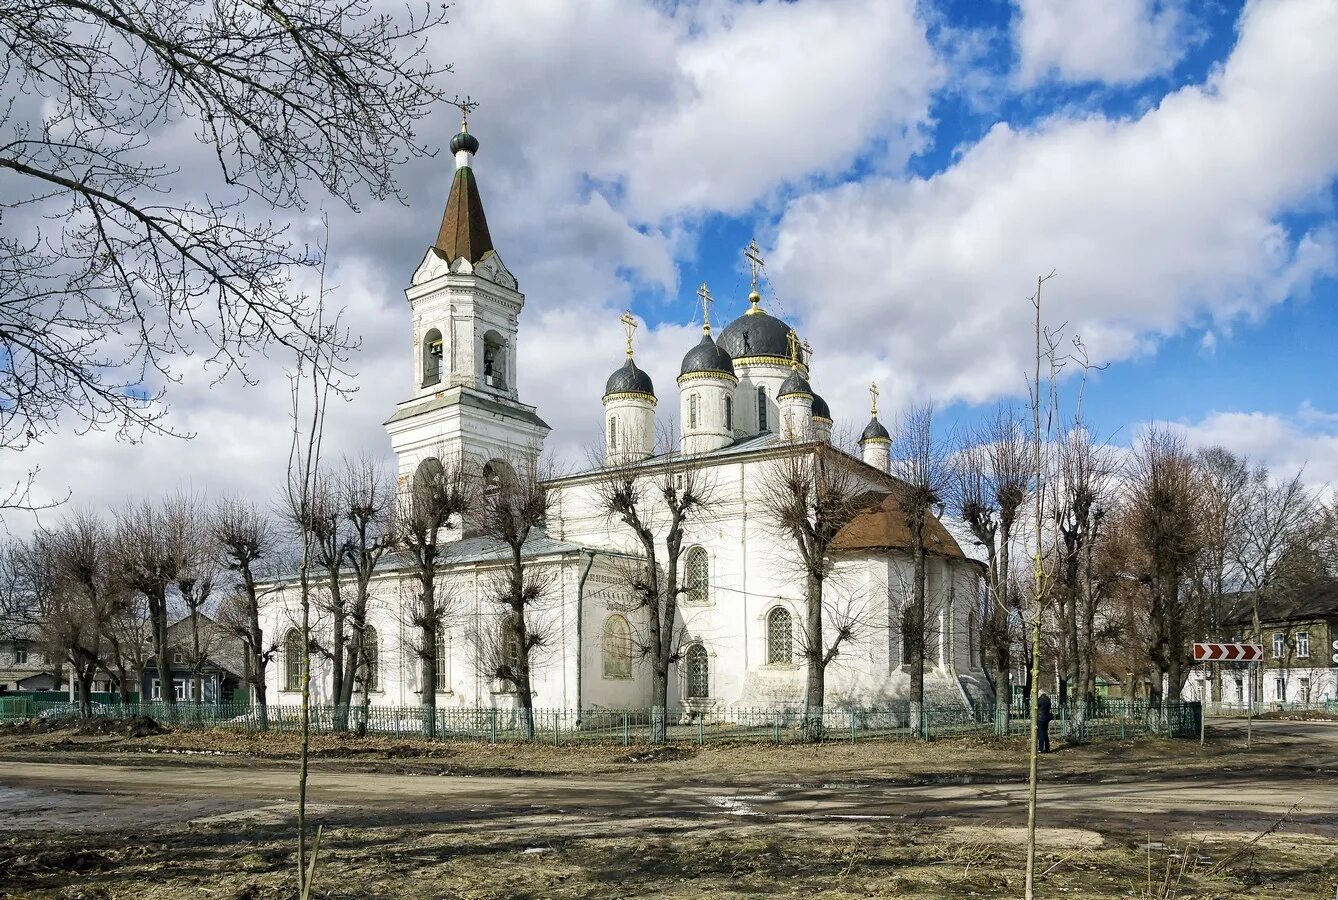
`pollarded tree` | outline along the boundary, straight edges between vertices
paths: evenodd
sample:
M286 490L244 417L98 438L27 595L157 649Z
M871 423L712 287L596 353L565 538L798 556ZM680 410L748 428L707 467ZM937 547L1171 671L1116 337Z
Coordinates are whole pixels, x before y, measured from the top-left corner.
M10 0L0 5L0 41L6 61L0 72L0 292L0 394L13 400L0 407L0 447L24 447L63 420L126 431L166 430L157 396L144 397L145 369L176 379L172 361L187 356L211 359L214 373L238 369L276 343L302 351L326 337L309 300L292 287L292 269L315 262L284 226L265 219L274 208L304 209L310 188L355 207L360 198L395 196L395 171L404 158L425 153L412 128L440 101L439 72L424 53L431 30L445 21L445 8L423 7L426 18L388 13L384 7L338 0L231 0L202 4L192 0ZM182 171L196 178L213 167L214 189L189 190ZM185 128L196 136L196 152L180 142Z
M246 676L252 700L256 704L261 728L268 726L266 679L268 667L278 650L277 640L266 642L261 623L262 592L258 584L263 576L261 567L272 560L277 548L278 538L273 522L256 504L236 498L226 498L219 502L213 517L213 537L228 569L235 573L237 583L233 593L220 609L220 620L224 627L241 640L247 657Z
M431 737L436 735L437 651L437 636L447 623L452 599L438 582L438 567L443 557L443 548L452 530L460 529L477 501L481 476L463 455L443 455L423 459L416 469L409 488L397 499L393 531L394 542L405 551L411 562L416 594L410 607L406 624L414 632L413 649L420 661L420 701L426 733Z
M1000 406L952 458L952 494L957 514L966 524L976 543L985 549L987 566L986 581L988 602L982 622L982 647L986 654L996 699L996 730L1008 734L1011 697L1012 651L1016 621L1021 621L1018 594L1013 588L1012 556L1018 519L1027 501L1034 481L1031 470L1030 443L1022 420L1011 407Z
M168 640L168 598L170 590L189 566L189 536L192 523L186 510L171 498L160 504L146 499L127 505L117 513L112 537L115 574L123 588L140 593L145 598L152 627L154 658L163 700L170 708L176 703L169 668L170 651Z
M685 534L713 506L714 489L707 470L693 457L671 452L652 466L628 460L610 459L603 464L596 490L600 505L611 522L626 527L633 535L643 560L623 566L620 577L630 597L629 612L644 610L644 626L637 624L633 639L637 653L650 664L652 673L653 741L665 742L670 672L683 653L683 630L680 604L682 596L692 588L683 566ZM662 444L672 446L675 439L666 432Z
M930 405L909 408L902 416L893 443L895 449L892 467L896 483L894 492L904 514L910 535L913 567L912 599L903 624L910 668L911 722L918 735L923 727L924 692L924 674L926 658L926 555L925 536L929 520L943 503L951 485L951 472L947 452L933 432L933 409Z
M804 583L804 624L801 633L801 651L806 663L805 715L809 737L820 737L825 699L826 669L844 644L856 638L856 621L848 618L828 622L828 600L826 589L833 565L831 550L839 532L863 507L869 489L855 472L851 456L826 444L820 443L785 454L771 461L763 479L760 503L772 529L795 548Z
M483 489L470 518L478 533L504 545L506 551L505 568L486 587L486 596L504 610L500 628L491 630L483 643L481 656L491 676L509 685L519 701L523 738L533 739L534 725L532 677L538 654L550 643L549 624L542 619L543 608L552 591L553 577L524 562L524 546L532 534L545 526L551 504L544 477L534 456L524 456L512 462L493 460L485 467Z

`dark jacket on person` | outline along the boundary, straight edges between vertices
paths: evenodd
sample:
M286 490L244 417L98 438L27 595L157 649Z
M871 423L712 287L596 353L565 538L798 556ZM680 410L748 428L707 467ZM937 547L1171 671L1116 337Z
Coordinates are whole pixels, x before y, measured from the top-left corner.
M1052 719L1052 702L1048 694L1041 694L1038 700L1038 711L1037 718L1039 723L1049 723Z

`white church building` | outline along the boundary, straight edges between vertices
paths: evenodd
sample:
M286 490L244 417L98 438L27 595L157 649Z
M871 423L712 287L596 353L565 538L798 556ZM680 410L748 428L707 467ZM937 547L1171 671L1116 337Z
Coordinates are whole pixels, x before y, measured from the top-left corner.
M706 321L699 343L686 349L676 386L679 440L670 453L657 446L657 410L666 390L635 364L631 334L621 366L594 348L566 348L589 354L589 366L615 366L603 394L605 458L621 466L636 465L650 477L689 463L708 479L716 502L688 526L682 559L681 652L671 677L669 702L674 713L802 705L805 675L798 633L804 618L804 579L797 569L798 549L772 526L760 497L776 460L831 442L832 412L811 386L808 355L788 324L764 310L756 287L759 260L753 246L753 290L739 315L716 335ZM517 393L519 325L526 299L492 243L472 165L479 141L465 129L451 141L456 169L440 231L407 287L413 363L409 395L386 420L401 486L444 454L482 467L539 454L550 427ZM651 706L651 670L634 649L644 624L628 602L620 573L638 554L634 536L604 511L598 497L602 468L549 480L550 513L545 532L533 534L524 549L526 564L547 571L548 596L535 609L553 638L533 659L534 706L543 709L643 709ZM911 599L912 568L908 534L888 472L892 441L874 408L857 457L841 455L868 491L867 505L836 538L827 590L831 608L848 610L858 626L827 669L827 708L884 708L908 701L910 676L903 660L902 616ZM511 707L516 699L507 686L489 677L477 636L501 627L505 611L488 597L487 585L504 564L505 546L458 532L443 548L439 577L452 610L437 639L437 707ZM937 519L928 530L926 702L964 704L989 698L978 647L981 570ZM374 642L376 665L369 684L373 706L419 706L419 661L405 608L415 602L413 573L392 553L374 576L367 637ZM300 689L296 591L285 586L264 609L267 643L281 648L268 676L267 697L272 704L297 703ZM330 702L330 666L313 663L312 686L315 702ZM318 619L313 637L320 643L329 623Z

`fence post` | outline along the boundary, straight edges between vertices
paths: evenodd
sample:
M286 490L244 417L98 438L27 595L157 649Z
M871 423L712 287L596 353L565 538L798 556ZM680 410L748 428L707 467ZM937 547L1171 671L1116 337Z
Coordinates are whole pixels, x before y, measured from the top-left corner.
M553 722L553 745L556 747L559 743L559 720L560 714L558 711L554 711Z
M628 714L625 710L622 715L623 746L630 746L630 735Z
M497 710L495 706L490 709L490 743L495 745L497 742Z
M698 745L700 746L704 744L704 717L699 716L697 720L697 731Z

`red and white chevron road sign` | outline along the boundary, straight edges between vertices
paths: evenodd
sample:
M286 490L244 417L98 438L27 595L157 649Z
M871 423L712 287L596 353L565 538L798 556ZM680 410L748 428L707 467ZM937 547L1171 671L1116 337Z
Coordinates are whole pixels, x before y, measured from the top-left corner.
M1193 647L1193 657L1196 662L1209 661L1251 662L1263 660L1264 648L1258 644L1205 642L1194 642Z

